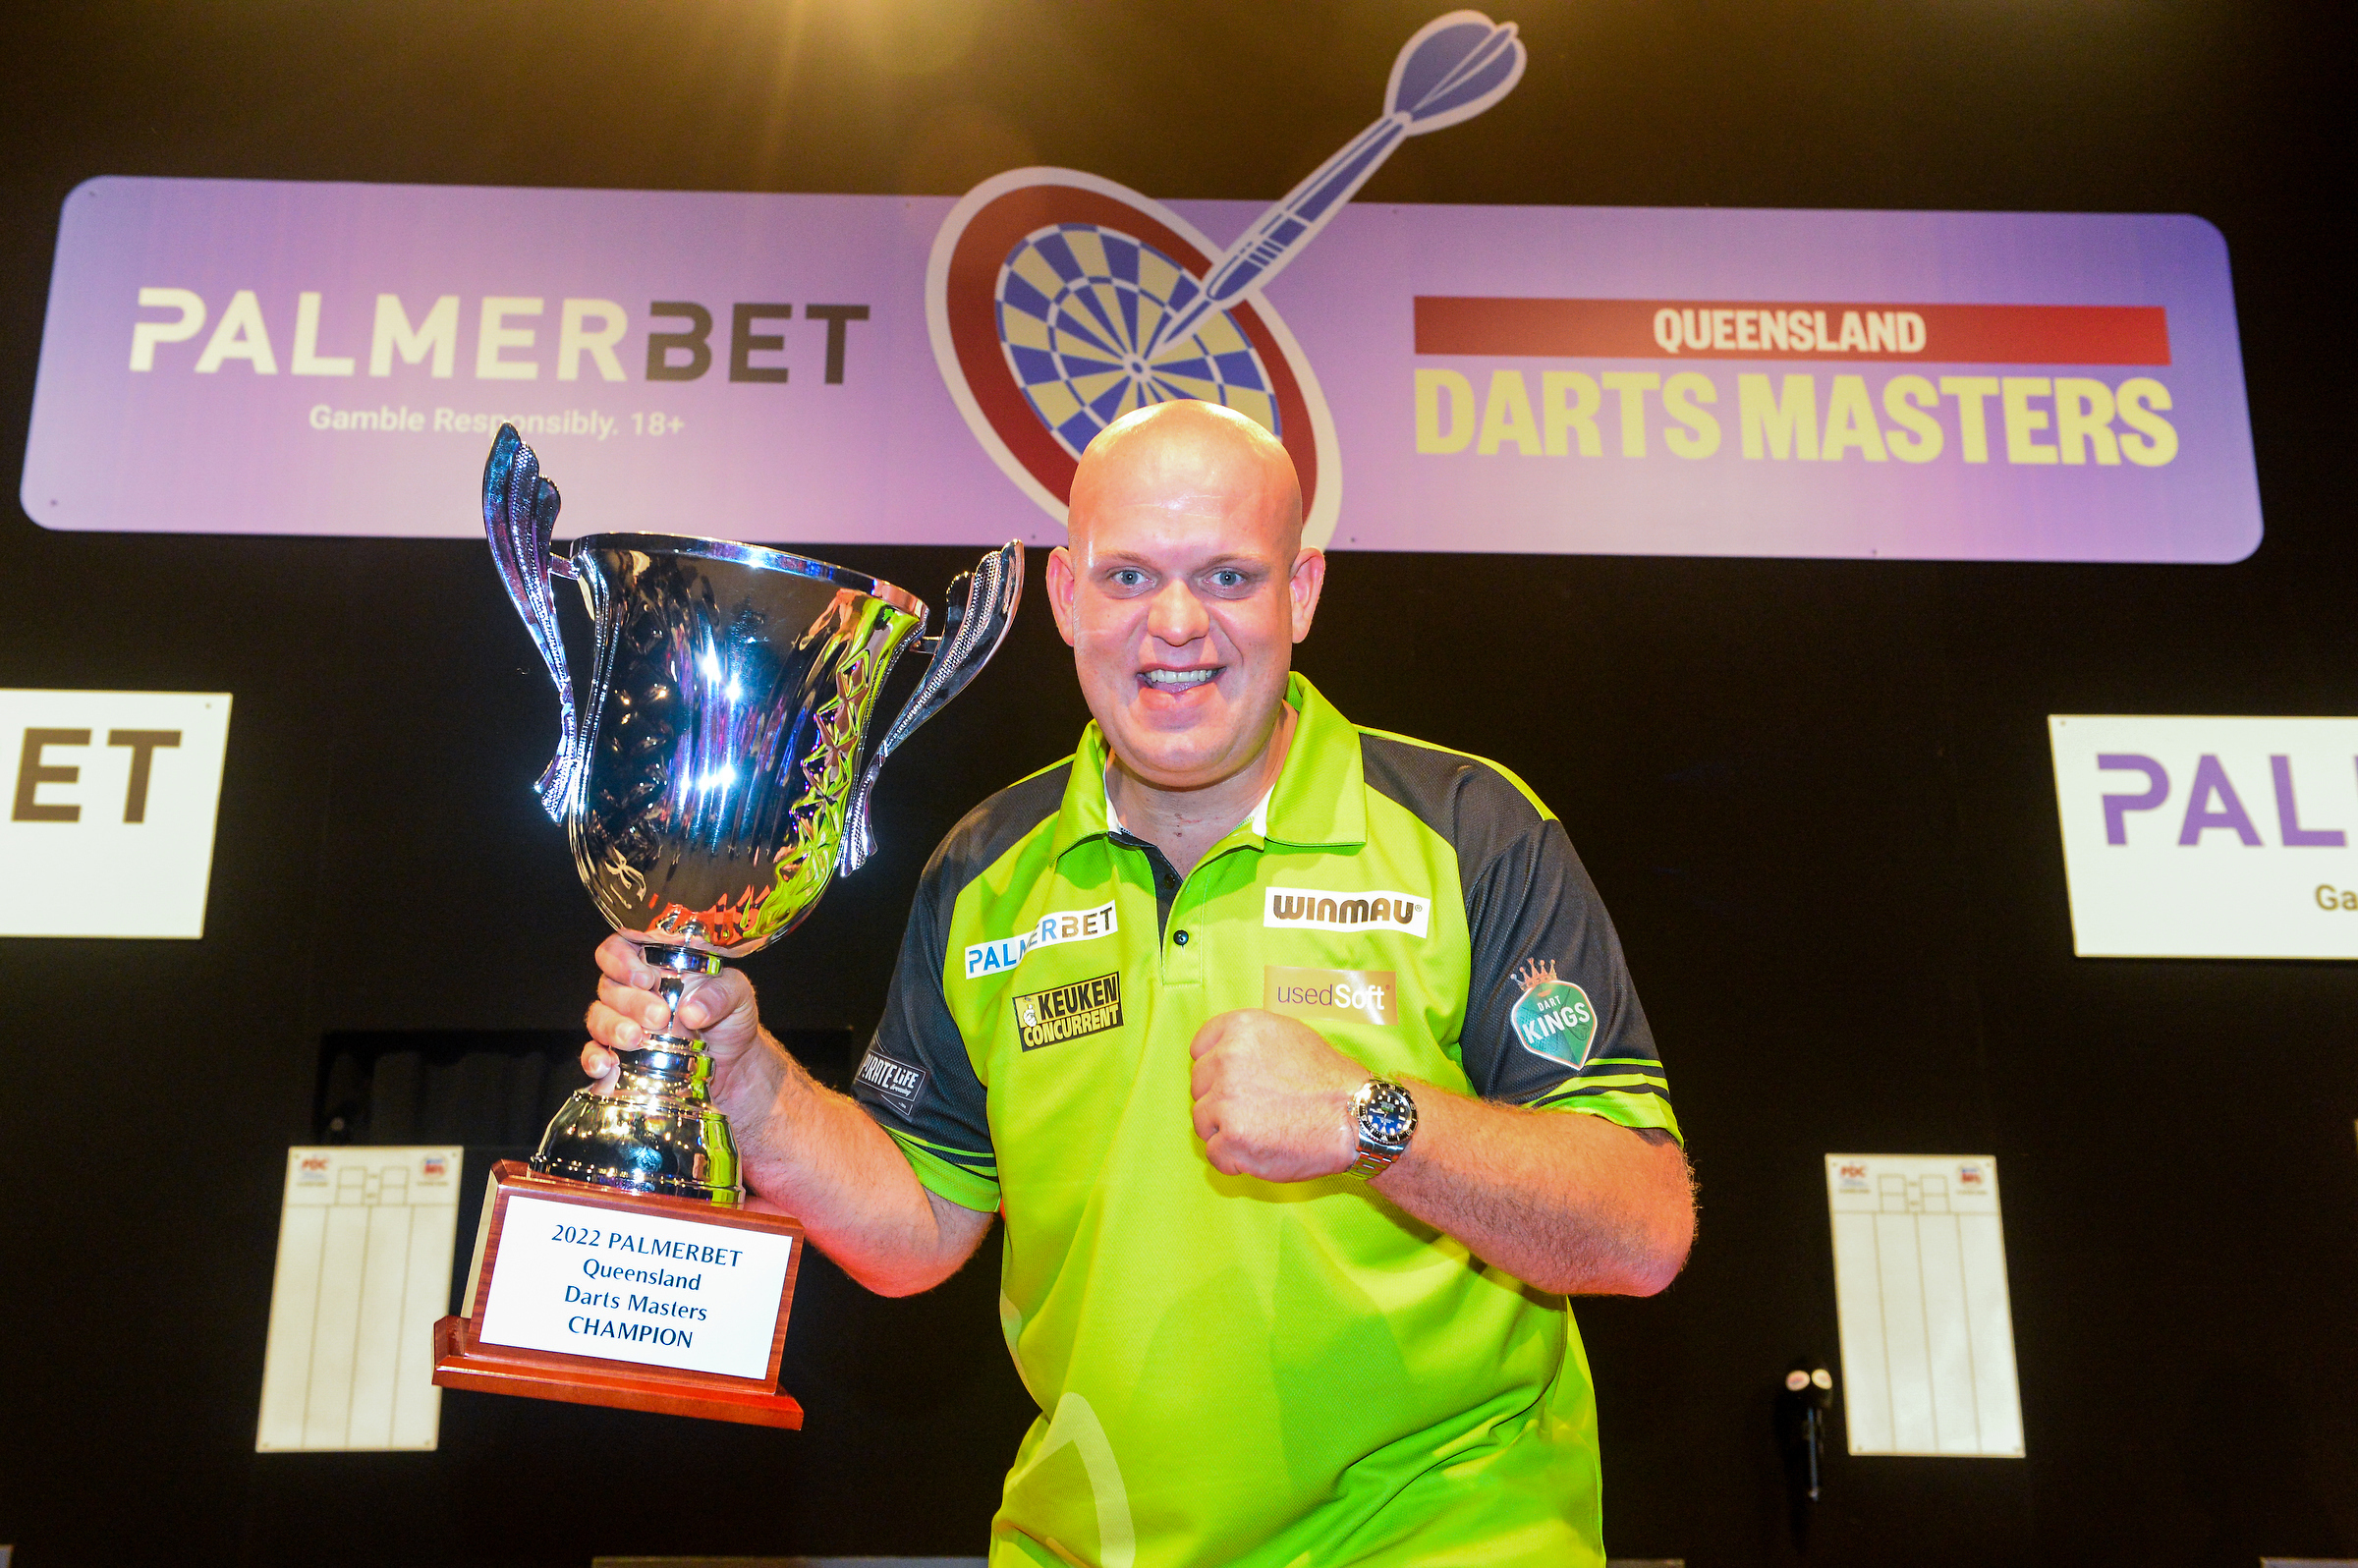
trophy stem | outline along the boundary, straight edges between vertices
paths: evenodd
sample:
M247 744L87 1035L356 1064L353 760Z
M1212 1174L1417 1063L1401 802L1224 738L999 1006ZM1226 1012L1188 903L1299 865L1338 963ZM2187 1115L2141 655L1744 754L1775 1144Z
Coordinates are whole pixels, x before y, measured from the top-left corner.
M701 1100L710 1058L677 1016L693 979L718 974L723 965L718 957L679 945L642 943L642 955L657 972L656 990L667 1005L668 1021L660 1031L648 1036L645 1049L624 1053L627 1076L633 1065L628 1058L687 1058L682 1064L650 1061L635 1065L654 1082L685 1088L693 1083L693 1097Z
M621 1069L611 1095L579 1090L552 1122L530 1165L540 1174L730 1205L743 1202L737 1157L726 1118L708 1099L711 1057L677 1019L677 1010L695 979L719 972L720 959L686 946L641 943L643 955L659 976L655 987L670 1008L672 1019L640 1049L617 1052Z

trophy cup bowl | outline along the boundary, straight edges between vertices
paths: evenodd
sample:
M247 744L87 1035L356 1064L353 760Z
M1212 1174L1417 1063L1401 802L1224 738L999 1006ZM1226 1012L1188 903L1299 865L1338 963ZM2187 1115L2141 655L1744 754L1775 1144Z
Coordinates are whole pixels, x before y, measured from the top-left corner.
M536 786L545 811L566 825L579 874L609 924L640 946L674 1016L642 1049L625 1052L613 1093L577 1091L550 1124L530 1168L541 1176L733 1206L745 1196L728 1123L706 1094L711 1059L677 1021L677 1006L696 980L788 933L809 914L836 874L854 872L873 848L868 802L883 760L988 662L1012 623L1024 578L1022 544L1013 541L950 584L942 635L927 638L928 607L897 587L830 564L767 548L700 537L641 533L587 535L560 556L550 549L560 497L511 424L501 426L484 472L485 528L501 577L554 680L562 709L559 750ZM577 583L594 633L592 668L578 704L555 611L555 578ZM929 657L924 677L872 752L865 744L879 692L913 642Z

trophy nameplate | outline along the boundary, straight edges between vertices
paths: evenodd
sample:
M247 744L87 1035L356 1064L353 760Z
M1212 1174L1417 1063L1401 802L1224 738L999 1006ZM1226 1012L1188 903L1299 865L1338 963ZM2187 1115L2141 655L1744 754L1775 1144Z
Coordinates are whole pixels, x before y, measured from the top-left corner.
M491 1172L465 1301L467 1313L436 1323L434 1382L441 1386L784 1428L800 1428L803 1407L777 1389L778 1369L805 1238L792 1218L687 1199L642 1195L538 1176L520 1161L500 1161Z

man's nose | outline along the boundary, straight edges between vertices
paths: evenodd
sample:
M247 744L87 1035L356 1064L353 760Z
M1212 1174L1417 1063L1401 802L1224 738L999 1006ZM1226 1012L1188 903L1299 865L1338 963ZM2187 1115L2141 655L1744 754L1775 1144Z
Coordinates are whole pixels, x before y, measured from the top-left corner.
M1183 582L1172 582L1157 592L1150 608L1148 628L1155 639L1174 647L1182 647L1204 638L1208 632L1208 617L1191 588Z

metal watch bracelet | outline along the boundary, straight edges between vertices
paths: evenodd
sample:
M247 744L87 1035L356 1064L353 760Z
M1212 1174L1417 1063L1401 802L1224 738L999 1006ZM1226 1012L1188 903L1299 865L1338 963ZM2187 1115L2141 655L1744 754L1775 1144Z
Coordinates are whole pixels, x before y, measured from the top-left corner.
M1384 1171L1405 1152L1418 1123L1418 1110L1413 1098L1403 1085L1381 1078L1372 1078L1355 1092L1350 1103L1359 1155L1347 1172L1364 1180Z

